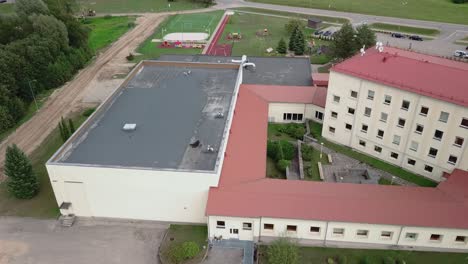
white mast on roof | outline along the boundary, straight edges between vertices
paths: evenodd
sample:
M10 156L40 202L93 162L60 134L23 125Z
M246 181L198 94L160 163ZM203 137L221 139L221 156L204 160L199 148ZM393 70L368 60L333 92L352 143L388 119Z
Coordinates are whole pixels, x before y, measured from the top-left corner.
M379 52L383 52L384 49L383 42L378 41L376 44L375 48L376 46L376 48Z
M241 59L242 60L232 60L233 63L239 63L241 64L243 68L245 68L249 66L253 66L253 67L255 70L256 66L254 63L248 62L247 56L245 55L243 55Z

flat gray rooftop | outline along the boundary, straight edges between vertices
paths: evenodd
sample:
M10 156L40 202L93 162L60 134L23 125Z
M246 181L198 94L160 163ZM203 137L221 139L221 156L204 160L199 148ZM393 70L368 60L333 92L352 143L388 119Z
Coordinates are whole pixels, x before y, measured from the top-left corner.
M185 66L157 65L152 64L143 66L115 96L95 116L92 120L89 128L76 138L72 149L63 155L59 162L82 164L104 165L193 170L214 170L225 127L238 72L238 68L208 67L196 66L187 63ZM132 131L124 131L123 127L125 123L136 124L136 129ZM197 148L189 144L199 140L200 144ZM213 151L206 150L208 145L212 146ZM223 113L224 117L220 117L219 113Z
M273 57L252 57L248 56L248 60L256 64L256 69L244 69L243 80L244 84L282 85L293 86L312 86L313 84L312 80L311 65L308 58ZM229 57L202 55L161 55L158 60L163 61L205 62L218 63L231 63L232 59L240 60L240 57Z

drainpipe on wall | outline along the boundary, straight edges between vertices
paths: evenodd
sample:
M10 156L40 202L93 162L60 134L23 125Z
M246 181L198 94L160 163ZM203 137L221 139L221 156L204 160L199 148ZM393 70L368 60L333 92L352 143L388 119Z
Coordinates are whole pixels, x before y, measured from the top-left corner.
M329 223L327 220L326 224L325 233L324 240L324 244L323 242L324 247L326 247L326 243L328 230Z
M261 242L261 237L262 223L262 217L260 217L260 222L259 233L258 242Z
M399 236L398 234L398 238L395 245L398 246L399 246L399 243L401 236L403 228L403 226L401 226Z

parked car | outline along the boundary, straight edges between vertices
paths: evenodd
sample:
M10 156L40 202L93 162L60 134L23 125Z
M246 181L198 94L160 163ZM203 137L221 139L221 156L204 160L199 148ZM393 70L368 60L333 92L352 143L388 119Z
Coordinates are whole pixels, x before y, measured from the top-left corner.
M323 34L323 31L315 31L313 34L313 35L317 36L321 36L319 35Z
M464 49L467 50L468 50L468 46Z
M323 33L323 36L329 36L333 33L331 31L327 31Z
M398 33L392 33L391 36L395 38L404 38L406 37L402 34Z
M409 39L417 41L423 41L423 38L417 35L413 35L409 37Z
M0 3L6 3L8 1L6 0L0 0Z
M468 58L468 52L461 50L456 50L453 55L453 56L461 58Z

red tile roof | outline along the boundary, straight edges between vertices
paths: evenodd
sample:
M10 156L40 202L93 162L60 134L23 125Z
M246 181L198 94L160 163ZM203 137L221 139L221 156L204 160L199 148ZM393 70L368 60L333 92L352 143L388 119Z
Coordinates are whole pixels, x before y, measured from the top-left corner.
M314 85L319 86L328 86L329 80L329 73L313 73L312 76L313 81Z
M257 87L242 85L240 90L218 188L210 188L206 211L207 215L250 217L266 217L331 221L354 222L376 224L459 228L468 228L468 204L464 198L468 189L468 172L455 170L451 177L437 188L393 186L342 184L321 182L266 179L266 149L268 118L268 102L263 98L264 92L255 91Z
M332 71L346 74L378 83L441 100L468 107L468 64L464 63L403 50L393 48L385 47L383 52L378 52L374 47L367 50L364 56L357 55L347 60L332 67Z
M326 100L327 88L323 87L309 86L287 86L265 85L258 85L242 84L243 89L249 89L261 97L268 102L295 103L313 104L324 108Z

